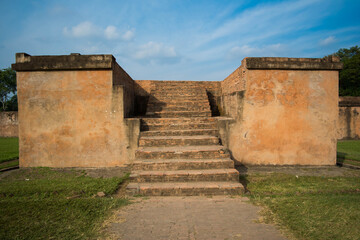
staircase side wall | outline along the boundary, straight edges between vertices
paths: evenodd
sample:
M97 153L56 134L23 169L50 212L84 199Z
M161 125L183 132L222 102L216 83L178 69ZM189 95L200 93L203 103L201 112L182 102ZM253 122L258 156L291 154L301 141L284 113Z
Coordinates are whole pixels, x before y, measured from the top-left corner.
M41 60L37 62L37 56L29 57L29 62L35 62L33 66L19 60L13 67L17 72L19 115L19 133L20 167L36 167L40 166L55 167L106 167L123 166L131 161L128 151L129 141L127 134L127 126L124 121L124 101L126 93L132 87L113 83L120 80L114 77L113 61L115 60L112 56L103 58L97 56L93 57L100 60L96 63L85 61L87 65L78 66L77 69L65 69L72 66L71 61L72 56L54 56L46 61L46 67ZM53 66L52 70L47 68Z
M223 99L230 98L233 94L233 101L224 101L225 109L232 112L228 114L237 120L229 127L229 148L235 161L245 164L264 165L336 165L336 154L338 107L338 71L342 65L335 60L310 59L264 58L255 60L258 65L250 64L249 58L244 60L236 76L225 80L223 85ZM238 91L231 92L226 89L234 89ZM235 102L235 109L231 106ZM323 66L321 61L325 61Z

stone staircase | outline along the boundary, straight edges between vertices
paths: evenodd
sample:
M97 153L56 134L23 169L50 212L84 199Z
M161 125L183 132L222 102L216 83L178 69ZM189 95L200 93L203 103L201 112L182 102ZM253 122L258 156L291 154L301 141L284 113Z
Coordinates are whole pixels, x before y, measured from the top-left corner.
M136 160L133 164L133 171L130 177L131 181L126 189L132 194L160 196L173 195L206 195L237 194L243 192L243 187L239 182L239 174L236 170L228 152L221 144L218 135L216 118L211 118L211 112L206 90L190 82L159 82L152 89L148 104L146 116L141 119L141 130L138 149L135 154Z

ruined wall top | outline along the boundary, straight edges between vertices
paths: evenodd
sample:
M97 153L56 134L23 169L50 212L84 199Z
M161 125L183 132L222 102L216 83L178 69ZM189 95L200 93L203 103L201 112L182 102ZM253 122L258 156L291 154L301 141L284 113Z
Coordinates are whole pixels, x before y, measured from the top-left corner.
M112 68L116 62L116 60L113 55L81 55L77 53L73 53L69 55L45 56L32 56L28 54L24 53L16 53L16 63L11 65L13 70L20 71L40 71L63 70L80 70L103 69L112 69Z
M341 70L343 66L338 57L333 56L328 57L320 58L297 58L275 57L247 57L242 60L242 66L248 69L266 69L289 70Z

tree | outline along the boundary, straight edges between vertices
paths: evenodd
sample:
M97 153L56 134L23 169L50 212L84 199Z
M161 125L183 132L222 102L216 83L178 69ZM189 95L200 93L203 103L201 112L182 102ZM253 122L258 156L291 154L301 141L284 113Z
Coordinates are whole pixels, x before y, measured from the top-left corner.
M339 49L336 53L332 54L340 58L340 61L343 62L343 68L340 72L339 77L339 96L360 96L360 49L357 45L348 49L345 48Z
M10 68L5 68L7 69L0 70L0 93L1 111L12 110L17 110L17 99L16 92L17 94L16 79L16 72Z

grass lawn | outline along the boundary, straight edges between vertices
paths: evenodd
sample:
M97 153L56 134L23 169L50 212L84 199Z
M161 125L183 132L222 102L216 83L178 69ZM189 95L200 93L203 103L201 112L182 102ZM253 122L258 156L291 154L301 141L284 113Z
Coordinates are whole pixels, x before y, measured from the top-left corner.
M0 163L1 163L15 159L17 159L19 156L19 145L18 138L6 138L0 137Z
M263 213L265 222L274 222L279 225L290 238L301 239L331 239L348 240L360 239L360 181L359 177L331 177L297 176L280 173L274 173L270 174L262 173L255 173L243 177L242 181L247 183L247 187L250 192L250 197L251 201L265 207Z
M93 178L86 176L84 172L72 170L52 170L48 168L19 169L0 180L0 239L83 239L96 238L102 222L109 214L110 210L121 206L127 204L127 200L112 197L124 179L122 178ZM98 192L104 192L107 196L101 198L93 196Z
M358 140L345 140L343 141L338 141L337 148L337 161L340 163L350 164L360 166L360 141Z

